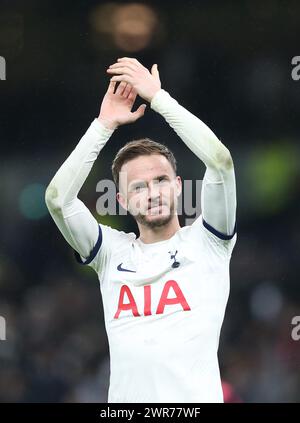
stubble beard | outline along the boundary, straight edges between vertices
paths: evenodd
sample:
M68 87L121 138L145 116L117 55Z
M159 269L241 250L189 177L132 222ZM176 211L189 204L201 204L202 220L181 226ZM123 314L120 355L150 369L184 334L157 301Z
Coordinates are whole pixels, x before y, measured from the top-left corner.
M141 213L139 213L135 216L134 217L137 222L146 227L150 229L153 229L165 226L166 225L171 221L174 215L175 205L173 202L170 207L170 211L168 215L164 215L159 217L161 218L157 218L153 220L148 220L148 215L145 215Z

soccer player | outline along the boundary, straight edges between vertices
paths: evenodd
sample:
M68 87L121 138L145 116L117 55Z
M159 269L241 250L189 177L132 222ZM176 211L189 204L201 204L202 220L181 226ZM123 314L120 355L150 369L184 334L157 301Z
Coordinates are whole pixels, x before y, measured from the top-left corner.
M79 262L91 266L99 276L110 355L110 379L108 402L223 402L223 397L217 353L221 328L229 293L229 267L232 251L236 242L236 193L234 167L230 152L203 122L183 107L162 88L157 65L153 65L150 71L134 58L122 57L106 71L112 76L101 106L99 117L94 120L76 147L54 176L46 191L46 202L50 213L66 240L73 248ZM77 196L100 152L116 129L124 124L133 122L144 115L145 105L131 112L137 95L149 102L152 109L164 117L181 139L206 166L201 195L202 214L191 225L180 227L177 211L178 198L181 192L182 182L176 171L176 161L171 151L164 145L147 138L128 142L118 152L112 163L112 171L117 190L117 200L136 219L140 236L117 230L96 220L88 209Z

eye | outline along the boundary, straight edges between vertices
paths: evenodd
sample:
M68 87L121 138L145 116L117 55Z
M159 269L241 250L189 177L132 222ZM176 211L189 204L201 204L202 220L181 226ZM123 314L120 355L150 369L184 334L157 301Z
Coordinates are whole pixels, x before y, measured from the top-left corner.
M139 192L146 187L143 185L138 185L134 187L134 192Z
M163 182L167 180L168 179L164 176L160 177L158 179L159 182Z

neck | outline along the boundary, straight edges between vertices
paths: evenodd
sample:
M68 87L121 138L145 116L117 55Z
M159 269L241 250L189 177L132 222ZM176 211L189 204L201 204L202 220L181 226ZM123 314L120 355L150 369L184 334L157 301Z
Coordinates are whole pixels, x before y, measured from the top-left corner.
M154 228L150 228L146 226L142 225L138 222L137 222L139 229L140 235L139 239L144 243L148 244L166 240L172 237L180 228L179 220L177 215L174 215L173 219L170 222L163 226Z

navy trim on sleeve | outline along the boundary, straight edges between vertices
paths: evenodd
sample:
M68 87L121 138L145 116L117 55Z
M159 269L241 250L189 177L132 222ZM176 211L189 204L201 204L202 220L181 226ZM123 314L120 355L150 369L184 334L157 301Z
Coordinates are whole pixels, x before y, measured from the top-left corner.
M82 261L80 254L76 251L74 249L74 254L76 259L79 264L86 265L88 264L94 259L98 252L101 246L102 242L102 232L100 224L99 225L99 233L97 241L95 245L88 258L84 261Z
M214 228L210 225L202 218L203 223L204 227L219 238L223 240L228 240L232 239L235 234L237 230L237 224L235 221L234 231L233 229L233 234L231 235L224 234L220 232Z

